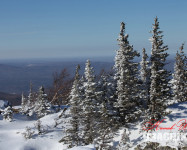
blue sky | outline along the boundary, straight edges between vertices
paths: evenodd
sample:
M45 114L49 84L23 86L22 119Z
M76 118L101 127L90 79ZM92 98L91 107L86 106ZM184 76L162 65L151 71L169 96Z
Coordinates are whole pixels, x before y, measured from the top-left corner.
M139 52L144 46L147 50L149 54L151 46L149 40L151 35L149 32L154 21L154 17L158 16L160 24L160 28L164 31L164 41L169 47L169 53L175 53L181 43L187 41L187 0L2 0L0 3L0 59L15 58L47 58L80 57L109 56L115 56L115 50L118 49L117 40L120 27L120 22L123 21L126 23L126 31L129 35L129 41ZM187 48L185 45L185 52Z

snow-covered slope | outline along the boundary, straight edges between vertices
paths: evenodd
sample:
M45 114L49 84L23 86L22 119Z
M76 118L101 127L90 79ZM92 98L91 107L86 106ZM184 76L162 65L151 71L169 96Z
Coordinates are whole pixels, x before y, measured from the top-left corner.
M58 142L62 137L64 133L63 128L61 124L55 127L55 118L59 117L60 113L51 114L44 117L40 119L42 125L47 132L44 134L38 135L37 131L35 127L36 119L31 119L19 114L15 114L13 118L14 118L12 122L9 122L2 120L2 116L0 116L0 150L61 150L67 148L63 144ZM178 103L173 105L168 108L168 111L172 111L168 116L164 118L163 122L160 123L155 131L149 132L149 134L145 134L148 132L140 132L141 128L142 128L139 123L131 125L129 130L130 134L130 139L132 146L132 150L138 145L147 141L151 141L160 143L162 145L168 145L172 147L177 147L180 141L184 144L187 143L186 133L181 133L179 130L181 123L180 121L183 120L183 123L187 118L187 102L182 103ZM31 128L31 130L35 132L31 139L25 140L22 134L27 126ZM70 150L94 150L93 144L88 146L75 147ZM120 140L123 129L122 128L114 139L114 144L117 144Z
M27 126L34 130L34 123L36 123L36 119L29 119L25 116L19 115L21 114L15 114L12 122L3 121L1 116L0 119L0 150L48 150L52 149L55 150L61 150L64 146L58 142L62 136L63 133L62 133L61 129L56 128L54 129L49 128L54 124L54 118L58 115L56 114L49 115L41 119L42 123L42 124L46 129L48 126L48 133L41 135L34 134L32 139L27 139L29 140L24 139L22 133L25 132L25 127Z

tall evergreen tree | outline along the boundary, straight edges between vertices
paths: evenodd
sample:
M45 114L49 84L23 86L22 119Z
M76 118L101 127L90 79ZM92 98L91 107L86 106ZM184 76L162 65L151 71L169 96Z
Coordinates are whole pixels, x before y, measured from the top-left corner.
M151 74L150 81L151 79L150 92L150 104L149 108L151 115L151 119L154 120L159 120L162 116L164 113L167 103L170 98L171 91L170 93L169 78L171 73L168 71L167 71L165 67L166 63L166 59L169 54L166 52L168 49L168 47L163 45L164 44L162 38L163 38L162 31L158 30L160 29L159 26L158 18L156 17L154 21L155 21L153 25L153 30L151 31L152 35L151 39L150 40L152 44L152 49L150 61L151 65Z
M93 73L94 73L93 68L92 68L89 60L87 60L84 75L85 75L84 90L84 98L81 104L82 113L81 114L81 118L82 116L81 122L83 129L83 134L84 142L86 145L92 143L93 143L94 139L96 136L96 127L97 123L96 119L98 119L97 106L98 103L97 102L96 88L95 77Z
M96 147L100 150L108 150L112 149L112 147L111 143L113 140L114 133L117 129L116 125L117 127L115 116L116 115L115 110L113 105L114 99L114 97L113 97L115 93L113 85L111 80L111 76L108 74L103 74L100 78L97 88L98 88L98 97L100 105L99 106L99 112L98 110L99 116L97 130L98 135L94 142Z
M176 61L175 63L173 76L172 83L173 86L172 87L174 96L174 100L179 101L187 101L186 94L187 96L187 60L183 50L184 48L184 44L182 44L182 46L180 48L180 52L177 52L176 57L175 56Z
M140 63L140 76L142 83L141 87L141 91L140 96L141 94L141 99L142 99L144 104L144 108L148 108L147 107L149 104L149 96L150 80L150 70L148 65L149 63L149 61L147 61L148 57L148 54L147 56L146 51L144 47L142 50L142 59Z
M79 64L76 69L76 71L72 88L70 94L70 98L69 102L70 108L70 118L69 123L70 123L69 127L66 131L66 136L62 138L63 139L59 142L63 142L68 145L69 148L76 146L78 146L82 144L81 142L80 127L80 111L81 113L80 105L81 101L80 84L80 77L79 73L80 67Z
M130 45L128 39L128 35L126 34L127 35L124 34L125 30L125 25L122 21L121 26L120 33L118 41L119 41L119 49L117 52L115 59L115 65L116 73L115 78L117 81L117 101L116 106L119 110L120 117L122 122L124 123L129 121L135 117L133 113L137 110L137 109L136 105L138 104L139 97L138 99L138 90L139 92L138 85L138 63L134 62L134 58L140 54L132 48L134 47Z
M100 108L99 113L100 115L97 126L97 136L94 141L94 143L98 150L112 150L112 146L111 143L113 140L115 125L107 109L107 104L103 99L103 101Z

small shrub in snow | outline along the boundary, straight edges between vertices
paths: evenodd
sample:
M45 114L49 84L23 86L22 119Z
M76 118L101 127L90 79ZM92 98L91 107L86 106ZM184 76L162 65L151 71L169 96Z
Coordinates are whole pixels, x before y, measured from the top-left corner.
M44 128L41 123L41 120L37 120L37 123L36 121L35 126L38 132L38 134L41 134L45 132Z
M129 134L131 133L127 133L126 128L123 132L121 139L117 148L117 150L129 150L131 146L130 141Z
M11 107L9 105L8 107L4 109L2 113L3 119L3 120L12 121L13 112Z
M31 139L34 134L34 132L33 130L32 132L30 127L26 127L25 132L22 133L22 135L23 135L25 139Z

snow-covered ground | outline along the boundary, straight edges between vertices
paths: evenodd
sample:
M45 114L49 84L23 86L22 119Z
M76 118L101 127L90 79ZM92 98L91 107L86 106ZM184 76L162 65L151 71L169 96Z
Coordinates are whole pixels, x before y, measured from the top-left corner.
M58 142L62 137L63 135L62 125L60 125L56 127L54 127L55 123L55 118L57 118L61 113L60 111L59 113L51 114L44 117L40 119L43 127L46 131L46 133L39 135L38 134L36 129L35 126L37 120L33 118L28 118L27 116L19 114L15 114L13 117L13 121L11 122L6 121L2 120L2 116L0 114L0 150L61 150L67 148L63 144ZM26 127L30 127L32 131L36 131L35 132L31 139L27 139L27 140L23 137L22 133L25 132ZM92 146L87 146L83 147L79 147L79 149L84 150L90 150L94 147Z
M2 116L0 114L0 150L61 150L67 148L63 144L58 142L62 137L64 133L63 132L62 123L56 127L54 127L55 123L54 119L58 117L60 113L51 114L44 117L40 119L43 127L47 130L45 134L38 135L35 127L36 119L32 119L20 114L16 114L12 117L14 118L12 122L9 122L2 120ZM147 141L152 141L160 143L162 145L168 145L172 147L176 147L180 141L184 144L187 143L186 133L179 134L179 125L187 119L187 102L183 103L178 103L171 106L167 111L173 111L163 119L166 119L158 125L158 129L152 132L153 133L146 134L146 132L140 132L141 128L142 128L139 123L131 125L129 130L130 132L130 140L132 144L132 149L137 146L137 145ZM31 130L35 132L31 139L25 139L22 134L27 126L31 128ZM70 150L94 150L93 145L88 145L90 146L75 147ZM123 129L121 129L114 139L114 143L117 144L120 140ZM180 135L181 141L179 138Z
M49 115L41 119L43 125L47 128L47 125L49 125L48 133L41 135L34 134L32 139L27 139L29 140L24 139L22 133L25 132L26 125L27 126L34 130L34 123L36 123L36 119L30 119L25 116L19 114L15 114L12 122L3 121L1 117L0 120L0 149L3 150L13 150L11 149L18 150L51 150L49 149L59 150L63 148L63 145L58 142L62 136L62 133L60 129L56 128L52 130L49 127L54 124L54 119L52 118L55 118L56 114Z
M143 127L138 124L133 126L133 124L131 127L129 131L131 132L130 137L130 139L133 145L132 149L134 149L137 145L148 141L160 143L161 146L167 146L165 145L175 148L177 148L179 144L186 146L187 144L187 136L186 138L187 132L186 133L187 127L181 123L187 124L187 102L182 102L184 103L177 103L170 106L167 110L167 112L171 112L159 122L157 122L157 128L155 125L155 128L150 130L147 132L140 132L140 131ZM184 128L185 130L181 130L179 129L183 129ZM146 129L148 128L143 128Z

